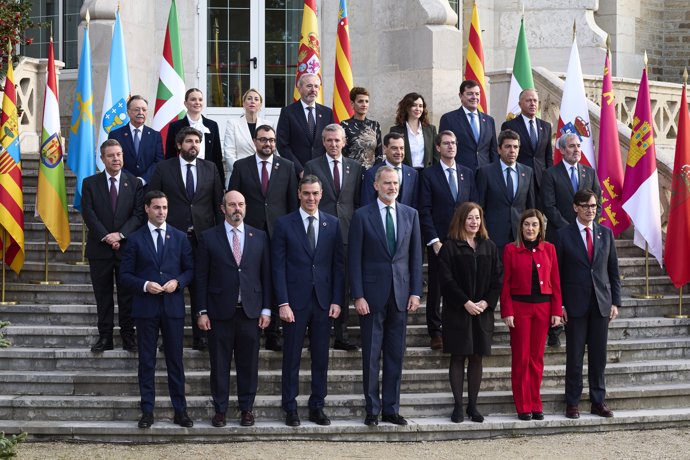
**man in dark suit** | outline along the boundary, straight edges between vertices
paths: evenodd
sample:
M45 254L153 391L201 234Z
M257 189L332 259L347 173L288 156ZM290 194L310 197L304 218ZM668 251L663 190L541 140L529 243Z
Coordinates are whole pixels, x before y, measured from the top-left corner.
M296 398L299 393L299 369L304 337L308 330L311 365L311 395L309 399L309 420L319 425L330 425L330 421L323 411L325 397L327 393L327 377L330 334L330 318L336 318L340 315L344 286L343 242L338 219L319 210L318 206L322 193L322 185L316 176L306 175L300 180L299 189L300 209L278 219L271 243L273 282L280 317L283 322L284 346L282 369L282 406L286 414L286 426L300 426Z
M398 190L398 175L393 168L382 166L377 172L375 184L378 194L377 201L359 209L354 214L350 229L348 251L351 288L356 310L359 315L362 340L363 380L366 415L364 423L369 426L378 425L378 415L382 412L382 421L404 426L408 423L399 413L400 388L406 335L407 312L418 309L422 292L422 257L420 227L417 211L396 201ZM381 397L379 391L379 374L381 353L383 356L383 384Z
M269 242L265 232L244 224L246 206L244 198L239 192L229 191L224 195L222 207L226 222L204 232L200 237L195 266L195 277L198 311L197 315L199 328L208 333L209 344L211 393L215 412L211 422L214 427L225 426L229 398L230 366L234 353L236 370L238 403L241 413L240 426L254 426L253 406L258 384L258 363L260 343L260 331L270 324L272 295Z
M456 162L457 142L455 134L451 131L440 131L435 140L435 147L440 156L440 161L422 171L419 205L419 210L422 236L427 248L428 274L428 289L426 307L426 319L431 349L440 351L443 347L441 333L441 314L440 310L441 296L438 280L438 254L447 235L450 224L456 208L461 204L475 199L475 188L474 171Z
M462 106L458 109L444 114L440 119L439 131L449 130L453 131L458 141L458 154L456 158L457 162L473 171L486 164L497 161L497 144L494 119L490 116L478 111L478 107L481 93L479 84L473 80L464 80L460 86L459 95Z
M477 201L484 210L485 222L490 238L496 245L500 255L505 245L515 240L519 231L520 216L527 209L535 207L533 170L527 166L516 163L520 144L520 136L513 130L503 130L498 137L500 161L480 167L476 175Z
M620 281L614 237L610 229L595 223L598 197L591 189L577 191L573 198L573 207L577 217L575 222L559 230L556 246L564 305L563 315L566 322L566 418L579 418L579 404L583 387L582 374L585 345L588 353L588 384L591 413L603 417L613 417L613 413L605 403L605 375L607 339L609 322L617 318L620 301Z
M312 174L319 178L323 186L322 195L319 204L319 210L337 217L339 222L344 245L347 245L348 231L354 209L359 208L362 176L362 166L359 161L342 156L342 151L346 142L346 137L344 129L341 125L335 123L324 127L322 138L326 151L326 155L307 162L304 170L306 175ZM347 277L344 279L343 299L339 303L342 307L341 314L333 321L335 337L333 348L348 351L353 351L357 349L356 345L349 342L347 327L349 304L349 295Z
M138 339L138 378L141 397L140 404L142 415L138 423L139 428L148 428L154 423L156 348L160 329L162 334L169 392L174 412L174 423L184 427L193 427L193 422L186 411L185 379L182 355L183 349L185 306L183 290L191 282L193 275L193 262L192 249L185 233L166 223L168 207L165 193L153 189L144 196L144 207L149 222L131 235L121 262L120 274L122 285L134 294L132 315L135 321Z
M333 114L331 109L315 102L318 96L321 85L320 79L317 75L306 73L301 75L297 83L297 87L300 94L300 100L283 108L279 117L276 134L278 139L277 149L281 156L293 162L297 173L301 176L305 165L308 161L324 154L325 150L321 141L323 128L333 122Z
M122 169L123 153L120 145L116 140L108 139L100 146L101 158L106 170L84 179L82 189L82 216L89 231L87 239L85 254L89 261L90 274L97 306L99 339L91 348L91 352L101 352L113 349L114 305L113 294L113 276L117 287L120 332L123 350L134 352L137 348L134 332L134 323L131 316L132 302L132 295L121 286L119 271L121 255L126 245L126 238L144 223L142 184L136 178Z
M502 124L501 130L511 129L520 135L520 149L518 155L517 162L526 165L533 169L535 181L535 197L538 209L542 209L541 200L542 177L545 170L553 165L553 152L551 138L551 124L536 117L539 104L538 92L532 88L521 91L519 98L519 106L522 114Z
M185 100L184 104L187 110L186 116L179 120L172 122L168 127L166 138L165 151L166 158L176 155L178 150L175 139L178 132L185 127L192 127L201 132L203 136L203 140L200 146L198 158L209 160L215 164L218 169L222 184L225 184L225 177L220 135L218 126L216 122L203 116L201 113L204 108L204 101L203 94L199 88L190 88L185 94Z
M147 116L148 106L146 99L139 95L132 95L127 102L127 110L130 120L129 124L109 132L108 138L117 140L123 148L123 169L141 180L143 185L147 186L157 163L163 160L163 145L160 133L144 125Z
M376 163L364 173L364 177L362 182L361 205L363 206L375 201L377 197L377 193L374 187L374 180L376 172L380 166L385 165L393 167L399 175L399 193L397 201L401 203L416 209L418 205L418 190L419 190L417 170L403 163L405 156L405 140L402 134L396 132L392 132L383 137L385 159L381 162Z
M223 186L216 166L210 161L201 159L197 157L203 137L201 132L191 127L186 127L177 132L176 148L180 156L174 156L158 164L151 178L150 189L163 191L168 196L169 210L168 222L176 228L186 233L195 252L197 246L197 237L204 231L223 221L223 215L221 211L221 202L223 194ZM194 293L195 283L190 283L190 290L193 337L193 349L202 351L207 348L206 334L198 328L196 317L198 310Z

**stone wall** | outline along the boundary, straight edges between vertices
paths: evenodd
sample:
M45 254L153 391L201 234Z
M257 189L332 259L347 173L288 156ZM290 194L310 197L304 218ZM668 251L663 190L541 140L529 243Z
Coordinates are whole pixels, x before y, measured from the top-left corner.
M672 83L677 83L682 82L683 69L690 64L690 7L687 0L665 0L664 4L663 25L664 32L663 47L663 56L662 65L657 74L655 79Z

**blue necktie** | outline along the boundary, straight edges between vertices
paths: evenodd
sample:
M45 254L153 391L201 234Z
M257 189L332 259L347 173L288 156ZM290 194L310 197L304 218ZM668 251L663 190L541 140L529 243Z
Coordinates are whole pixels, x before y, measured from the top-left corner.
M140 131L137 127L134 131L133 142L136 155L138 157L139 152L140 140Z
M448 173L448 181L451 193L454 201L457 201L458 191L456 180L454 174L454 170L453 168L449 168L447 169Z
M193 199L195 191L194 183L194 179L192 171L192 165L187 163L186 184L185 183L186 190L186 194L189 201L191 202Z
M512 169L513 168L510 167L506 168L506 184L508 197L510 202L512 202L514 198L514 186L512 176Z
M470 118L470 123L474 136L476 144L477 143L479 142L480 133L479 128L475 121L475 114L471 112L468 113L468 114Z
M154 230L157 232L156 247L156 251L159 263L162 262L163 248L164 244L164 240L162 234L162 229L158 228Z
M578 191L578 183L577 172L575 166L570 166L571 171L570 178L574 193Z

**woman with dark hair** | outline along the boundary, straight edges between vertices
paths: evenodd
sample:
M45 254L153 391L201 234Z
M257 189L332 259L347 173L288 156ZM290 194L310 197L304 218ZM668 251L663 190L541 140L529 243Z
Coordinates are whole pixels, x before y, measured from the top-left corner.
M456 403L450 420L458 424L464 420L462 398L465 363L467 359L468 395L467 415L474 421L481 423L485 419L477 408L477 399L482 377L482 357L491 353L491 344L494 325L494 310L501 291L502 277L502 267L495 244L488 238L481 206L472 202L466 202L457 208L450 225L447 239L439 252L439 284L443 298L442 325L443 351L450 354L449 380Z
M521 215L517 239L514 243L506 245L503 255L503 262L505 273L503 288L501 294L501 316L510 330L512 357L511 375L513 396L519 420L543 420L544 416L540 394L544 363L544 354L546 338L549 326L559 326L562 313L562 304L559 271L555 248L551 243L545 241L545 225L543 213L535 209L528 209Z
M429 116L425 100L420 94L414 92L407 94L399 101L396 114L395 125L391 127L390 132L396 132L402 134L405 140L405 155L403 163L420 171L438 161L439 156L434 147L434 140L437 134L437 127L429 123Z

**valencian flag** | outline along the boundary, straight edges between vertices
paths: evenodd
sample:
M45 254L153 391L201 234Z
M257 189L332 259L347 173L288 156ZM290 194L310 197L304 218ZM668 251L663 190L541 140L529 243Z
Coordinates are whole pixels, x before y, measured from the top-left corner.
M95 158L94 154L95 148L95 139L93 111L92 71L89 32L89 15L88 10L79 68L77 84L69 137L67 164L76 175L76 185L73 208L81 212L82 184L83 180L96 172Z
M62 146L60 134L60 125L58 97L53 50L53 43L51 38L48 49L48 56L47 75L43 115L43 122L36 202L36 214L40 216L46 226L57 242L63 253L70 245L70 232L68 218L68 208L66 194Z
M524 18L522 18L515 54L510 85L507 108L506 120L510 120L521 114L521 110L519 104L519 97L522 91L535 88L534 84L530 58L527 43L524 27Z
M170 123L184 117L186 113L185 103L185 88L183 62L180 40L175 0L172 0L163 48L163 56L160 67L154 117L152 123L152 128L160 132L162 139L166 139L168 128Z
M118 6L113 32L108 71L102 109L102 120L99 126L98 142L96 146L96 163L99 170L104 170L104 166L100 158L99 146L108 138L109 132L129 123L129 119L126 108L126 104L130 94L127 62Z
M663 267L663 257L659 187L651 107L646 67L644 67L635 108L629 151L626 164L623 191L623 207L630 217L635 227L634 242L638 247L645 249L645 241L648 246L648 252L656 258Z
M486 86L485 81L483 48L481 36L481 31L476 2L473 5L472 17L469 34L465 67L465 80L474 80L478 82L480 87L480 103L478 109L483 112L487 112Z
M618 236L630 226L630 220L622 206L623 172L617 125L616 111L611 72L609 53L606 54L602 90L600 126L598 152L597 171L602 193L601 201L602 213L599 223L611 229L614 236Z
M353 116L354 111L349 101L349 94L354 85L353 80L350 47L349 27L346 0L340 0L337 29L335 67L335 73L333 95L333 110L334 122L338 123Z
M293 101L299 100L300 95L296 85L302 74L308 73L317 75L321 81L320 44L318 30L316 0L304 0L303 16L301 28L300 41L298 49L297 69L295 83L295 88L293 94ZM318 103L323 104L323 91L320 91L316 101Z
M4 236L3 247L6 264L15 272L19 273L23 266L25 257L24 234L24 217L22 183L17 106L12 60L13 56L9 55L2 107L2 112L0 116L0 225L4 231L0 237Z
M690 144L690 119L686 96L687 81L683 87L680 103L679 118L677 128L676 146L668 220L666 244L664 256L666 263L666 269L675 287L679 288L690 281Z
M564 90L563 91L556 137L559 138L564 134L573 132L578 135L580 139L582 152L581 163L591 167L596 170L596 162L588 109L576 39L574 37L568 66ZM554 148L554 165L562 160L562 155L559 148Z

